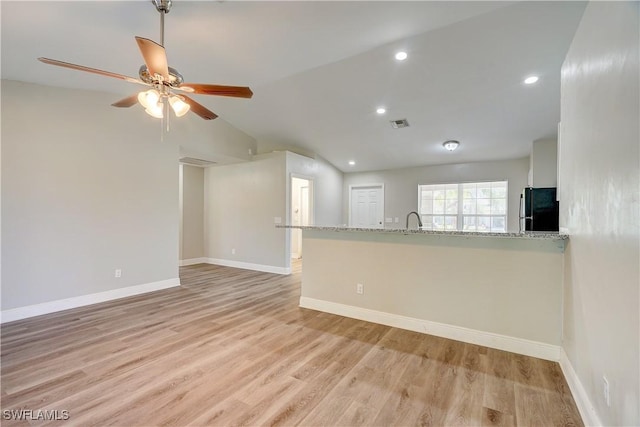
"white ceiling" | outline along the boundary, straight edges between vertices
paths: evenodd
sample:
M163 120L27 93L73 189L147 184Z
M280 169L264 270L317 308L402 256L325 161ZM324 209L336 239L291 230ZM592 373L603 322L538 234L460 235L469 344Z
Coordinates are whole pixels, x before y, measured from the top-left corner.
M252 100L197 96L197 100L267 147L295 146L319 154L344 171L372 170L434 164L527 157L533 140L555 136L560 114L560 68L584 9L584 2L375 1L337 2L258 1L194 2L174 0L172 11L166 16L165 44L170 64L192 82L251 86L254 93ZM122 81L42 64L35 59L42 56L137 77L137 71L142 62L134 37L138 35L159 41L159 15L150 1L1 2L1 78L65 87L114 92L114 101L137 90L135 86ZM440 144L450 138L462 142L457 152L446 152ZM407 118L410 128L392 130L389 120ZM526 87L521 81L530 74L540 75L539 83ZM404 62L395 61L393 54L402 48L410 55ZM381 117L374 112L377 106L385 106L388 112ZM352 159L358 163L351 168L346 162Z

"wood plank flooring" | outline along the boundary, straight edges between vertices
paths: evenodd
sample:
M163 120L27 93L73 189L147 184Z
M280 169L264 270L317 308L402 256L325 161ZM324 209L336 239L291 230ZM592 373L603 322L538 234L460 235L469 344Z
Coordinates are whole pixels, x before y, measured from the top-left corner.
M582 422L558 364L506 352L299 308L300 262L296 262L293 275L286 276L208 265L181 267L181 287L6 324L1 327L1 398L2 425L235 426L270 425L334 426L460 426L467 425L582 426ZM45 417L43 410L68 411L69 420L9 420L9 410L32 410L31 415Z

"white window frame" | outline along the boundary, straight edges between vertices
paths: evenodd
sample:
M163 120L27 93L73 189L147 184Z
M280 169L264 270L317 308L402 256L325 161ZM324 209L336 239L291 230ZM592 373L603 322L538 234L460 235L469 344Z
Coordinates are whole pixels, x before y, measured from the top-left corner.
M456 223L457 227L455 231L464 231L464 217L476 217L476 228L477 226L477 217L487 217L491 218L498 217L504 217L504 231L499 232L508 232L508 207L509 203L508 180L504 179L502 180L468 181L462 182L435 183L429 184L418 184L418 213L423 221L425 216L435 216L450 217L454 216L457 218ZM464 197L463 186L466 184L477 184L492 183L495 182L504 182L506 187L505 206L505 211L504 215L478 214L464 214ZM457 214L446 214L446 213L435 215L422 213L422 186L440 186L442 185L458 185L458 205ZM492 230L487 231L476 231L479 232L496 232ZM444 228L443 231L452 231Z

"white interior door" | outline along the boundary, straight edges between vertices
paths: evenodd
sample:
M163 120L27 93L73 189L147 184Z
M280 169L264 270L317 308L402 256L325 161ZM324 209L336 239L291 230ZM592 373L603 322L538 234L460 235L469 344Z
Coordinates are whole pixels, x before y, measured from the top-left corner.
M383 228L384 206L384 190L382 185L370 185L372 186L351 187L350 198L350 221L349 225L352 227L365 228Z
M300 225L305 226L309 225L309 187L307 186L302 186L300 189ZM300 229L297 236L298 240L298 258L302 258L302 233Z
M292 177L291 184L291 219L292 225L297 225L306 226L311 224L312 220L312 180L295 177ZM302 258L302 230L298 229L291 229L291 258Z

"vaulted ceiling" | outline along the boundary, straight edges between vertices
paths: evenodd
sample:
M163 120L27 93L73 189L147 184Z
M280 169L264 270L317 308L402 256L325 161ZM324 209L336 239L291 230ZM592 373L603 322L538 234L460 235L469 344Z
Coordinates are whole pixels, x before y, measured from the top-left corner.
M586 5L582 2L376 1L335 2L329 1L258 1L195 2L176 0L166 17L165 44L170 64L192 82L250 86L255 94L251 100L201 96L196 99L232 125L255 138L263 148L294 147L319 154L344 171L384 169L423 165L524 157L529 154L532 141L555 136L560 118L560 68ZM114 92L114 101L139 89L127 82L41 64L35 58L43 56L136 77L141 61L134 35L159 40L159 15L150 1L24 2L1 1L1 78L64 87ZM460 148L452 153L443 149L442 143L449 139L460 140ZM409 128L392 129L390 120L408 119ZM538 83L526 86L522 81L529 75L539 75ZM405 61L396 61L393 54L401 50L409 54ZM384 115L375 113L380 105L387 109Z

